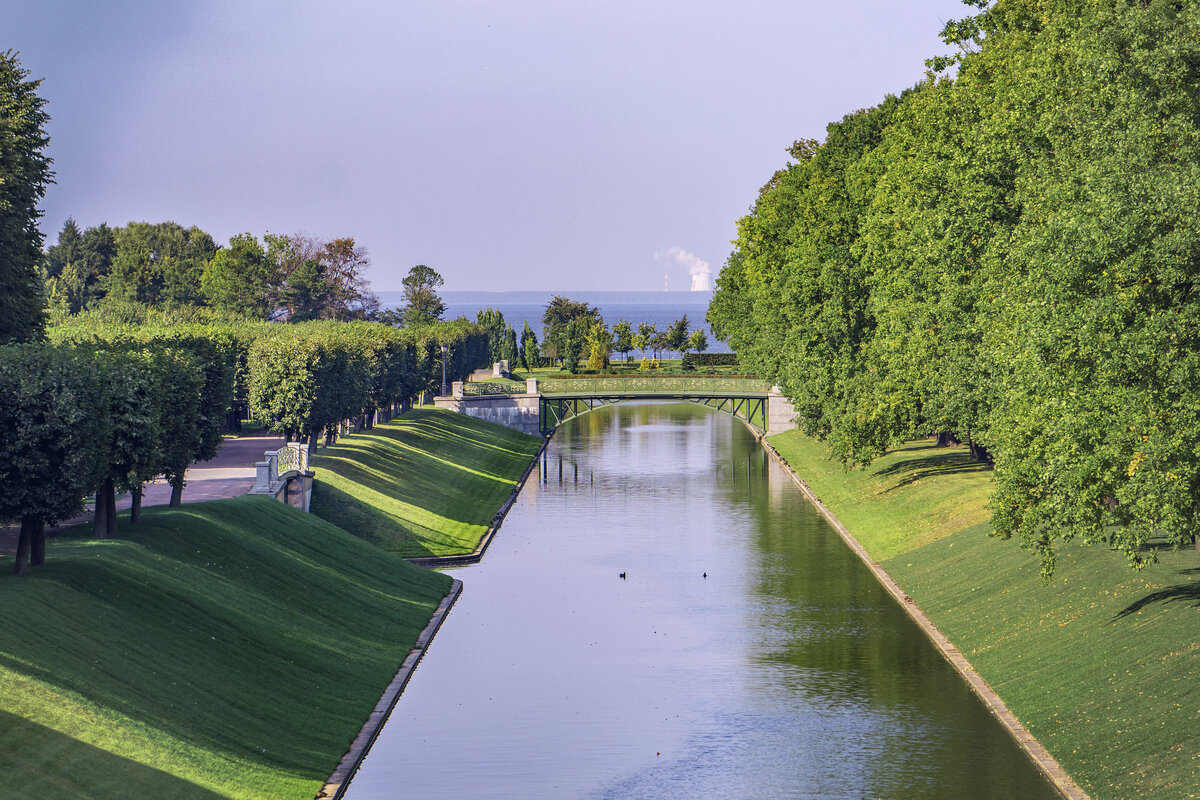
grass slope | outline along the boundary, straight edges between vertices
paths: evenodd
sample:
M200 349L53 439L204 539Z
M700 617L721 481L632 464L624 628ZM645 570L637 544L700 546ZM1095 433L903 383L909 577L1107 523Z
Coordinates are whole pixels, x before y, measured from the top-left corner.
M1197 667L1200 594L1200 554L1193 551L1161 554L1162 562L1139 573L1131 571L1124 558L1101 547L1070 546L1060 554L1057 576L1049 585L1040 580L1038 559L1012 542L992 538L984 507L991 473L966 461L962 449L940 449L914 442L865 470L846 471L826 458L824 446L793 431L770 439L830 509L957 646L1039 740L1093 798L1190 798L1200 796L1200 675Z
M59 539L52 542L46 564L20 580L9 575L0 559L0 603L6 611L0 641L0 797L312 798L334 767L449 586L450 578L414 567L322 521L264 497L247 497L171 508L147 508L140 526L123 525L120 540Z
M345 438L329 448L323 448L309 462L317 477L311 503L311 512L390 552L407 557L452 555L472 552L541 445L540 439L447 410L416 409L390 422Z

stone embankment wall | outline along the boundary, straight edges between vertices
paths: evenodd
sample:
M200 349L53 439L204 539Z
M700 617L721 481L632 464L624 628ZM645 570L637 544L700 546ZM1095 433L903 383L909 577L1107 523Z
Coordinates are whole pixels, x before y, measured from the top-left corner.
M530 435L539 436L539 394L528 394L476 396L468 398L449 396L439 396L434 399L435 407L460 413L485 421L501 425Z
M780 388L776 386L771 389L768 400L767 419L767 428L766 435L772 435L796 428L795 419L796 413L793 405L781 392Z

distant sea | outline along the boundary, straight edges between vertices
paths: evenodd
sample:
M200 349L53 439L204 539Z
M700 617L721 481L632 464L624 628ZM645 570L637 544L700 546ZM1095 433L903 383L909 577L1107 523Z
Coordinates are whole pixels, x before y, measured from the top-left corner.
M623 318L635 328L642 322L654 323L661 332L683 315L687 314L690 330L703 329L708 336L709 344L707 351L717 353L731 352L727 346L713 337L704 320L712 292L625 292L603 291L579 292L445 292L439 293L446 305L445 320L464 316L474 321L478 312L488 308L501 312L506 320L519 334L527 320L541 341L543 337L542 318L546 306L557 293L576 301L586 302L598 308L606 324L610 327ZM383 308L399 307L403 302L402 292L378 292Z

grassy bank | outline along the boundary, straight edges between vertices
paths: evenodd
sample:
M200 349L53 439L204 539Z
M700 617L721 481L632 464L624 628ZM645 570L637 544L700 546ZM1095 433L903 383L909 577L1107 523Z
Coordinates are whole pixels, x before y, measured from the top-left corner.
M452 412L420 408L375 428L344 438L332 447L320 449L310 462L317 476L311 504L312 513L388 551L405 557L438 556L469 553L477 546L500 506L511 492L541 444L540 439Z
M926 443L911 443L867 469L848 472L826 458L824 446L793 431L770 438L772 443L863 545L907 591L1078 783L1095 798L1186 798L1200 796L1200 677L1197 667L1200 591L1200 553L1163 553L1161 563L1140 573L1131 572L1124 558L1101 547L1071 546L1061 554L1055 580L1045 585L1039 576L1039 560L1013 543L990 537L985 508L990 472L970 462L962 449L937 449Z
M6 611L0 643L0 797L311 798L331 772L450 584L450 578L411 566L325 522L268 499L245 497L172 508L147 508L140 526L123 525L121 539L100 542L60 537L50 545L47 564L23 579L11 577L0 559L0 603Z

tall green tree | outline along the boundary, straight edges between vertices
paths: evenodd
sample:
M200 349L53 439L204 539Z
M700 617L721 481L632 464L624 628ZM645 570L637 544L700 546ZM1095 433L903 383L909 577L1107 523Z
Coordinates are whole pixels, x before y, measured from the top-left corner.
M263 247L256 237L248 232L231 237L228 247L219 249L205 267L201 277L201 288L208 303L216 309L255 318L265 318L272 309L272 292L280 282Z
M992 421L996 487L992 503L996 530L1039 552L1045 572L1053 570L1059 543L1076 538L1121 550L1135 566L1154 560L1157 546L1191 545L1200 529L1200 313L1200 91L1200 7L1166 2L1076 4L1052 2L1025 26L1037 30L1031 73L1037 75L1020 122L1038 148L1018 184L1015 201L1022 209L1021 220L991 266L992 319L982 345L995 363L1007 365ZM990 8L980 21L988 40L1012 22Z
M217 247L211 236L197 227L185 228L177 223L168 221L160 223L134 222L116 230L117 249L107 287L108 293L119 298L157 307L174 307L202 304L201 279L205 267L217 253Z
M560 360L569 370L574 371L567 363L577 365L586 335L592 323L603 321L597 308L584 302L575 301L563 296L554 296L543 312L543 334L542 349L548 358ZM574 330L573 335L569 334L571 322L580 318L588 320Z
M687 343L690 332L690 323L685 313L682 317L674 321L668 328L664 341L665 346L668 351L682 351Z
M529 325L528 321L524 321L523 329L520 339L520 359L525 370L529 370L533 365L530 359L536 360L538 352L538 339L536 334Z
M589 327L585 339L585 349L588 354L587 369L592 370L601 370L609 367L609 358L612 348L612 335L603 322L592 322Z
M489 308L478 311L476 322L488 335L488 357L491 363L496 363L504 357L502 352L505 347L507 324L504 319L502 312Z
M10 50L0 54L0 343L39 339L45 324L42 291L37 268L43 240L38 224L41 214L38 206L52 180L51 159L44 153L50 141L44 130L49 118L43 108L46 101L37 94L41 80L29 80L29 72L22 67L16 53Z
M628 321L621 319L613 327L612 333L613 339L613 350L619 353L625 358L634 347L632 329L631 325Z
M426 325L440 320L445 310L445 305L436 290L444 284L444 278L435 270L425 265L415 265L402 281L404 298L403 317L405 325Z
M0 520L21 522L14 572L19 575L45 560L45 527L82 511L84 498L96 474L97 443L104 423L102 411L95 402L96 375L91 361L72 351L45 344L0 345L0 426L6 433L0 437Z
M69 315L77 314L104 298L108 278L116 251L115 232L105 224L88 228L81 233L74 219L68 219L59 234L57 243L48 248L42 262L42 273L44 288L50 307L58 313Z

